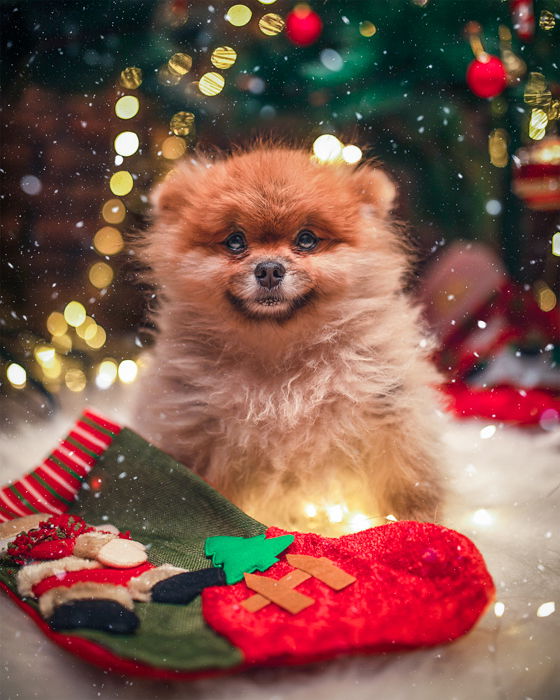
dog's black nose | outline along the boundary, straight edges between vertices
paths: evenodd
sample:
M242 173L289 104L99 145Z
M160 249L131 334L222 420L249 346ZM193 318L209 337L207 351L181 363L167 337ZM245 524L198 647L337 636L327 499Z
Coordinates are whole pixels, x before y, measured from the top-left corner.
M285 275L286 270L283 265L274 261L269 262L263 262L256 265L254 272L255 276L261 286L271 289L279 285Z

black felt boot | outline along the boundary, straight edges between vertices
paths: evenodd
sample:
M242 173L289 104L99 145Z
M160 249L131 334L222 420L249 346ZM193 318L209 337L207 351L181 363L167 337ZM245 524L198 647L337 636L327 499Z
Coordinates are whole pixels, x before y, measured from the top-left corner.
M221 568L211 567L209 568L197 571L181 573L166 579L155 584L151 591L152 597L152 601L161 603L184 604L191 602L194 598L200 594L204 588L211 586L225 585L225 577L224 572Z
M72 600L57 607L48 622L51 628L56 631L69 629L84 628L94 629L119 634L132 634L138 626L139 620L136 614L115 601L107 599L92 599L90 600Z

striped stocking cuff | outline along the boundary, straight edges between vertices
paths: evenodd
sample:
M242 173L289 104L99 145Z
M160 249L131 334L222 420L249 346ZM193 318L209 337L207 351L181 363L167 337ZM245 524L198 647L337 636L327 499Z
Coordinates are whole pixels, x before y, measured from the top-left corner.
M74 500L85 479L99 458L110 445L121 429L119 425L90 410L86 410L76 422L68 435L62 440L54 451L34 470L16 482L0 489L0 522L4 522L15 518L37 513L58 514L66 512Z

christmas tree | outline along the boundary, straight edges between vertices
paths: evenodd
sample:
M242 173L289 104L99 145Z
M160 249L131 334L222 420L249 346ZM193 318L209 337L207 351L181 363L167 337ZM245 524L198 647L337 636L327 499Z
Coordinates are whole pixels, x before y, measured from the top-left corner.
M243 574L257 571L264 571L278 561L278 555L284 551L294 540L294 535L286 535L265 539L265 535L261 534L250 538L223 536L208 537L205 544L205 555L212 558L214 566L222 566L224 570L227 584L232 584L243 580Z

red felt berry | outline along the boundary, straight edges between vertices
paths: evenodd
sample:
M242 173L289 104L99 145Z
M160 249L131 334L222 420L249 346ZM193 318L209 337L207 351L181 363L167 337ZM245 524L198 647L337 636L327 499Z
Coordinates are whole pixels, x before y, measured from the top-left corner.
M74 539L55 539L53 540L46 540L39 543L32 547L28 552L28 557L32 559L50 560L62 558L72 554L74 546Z

